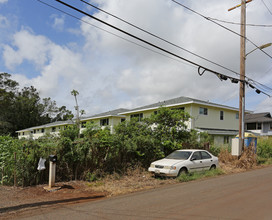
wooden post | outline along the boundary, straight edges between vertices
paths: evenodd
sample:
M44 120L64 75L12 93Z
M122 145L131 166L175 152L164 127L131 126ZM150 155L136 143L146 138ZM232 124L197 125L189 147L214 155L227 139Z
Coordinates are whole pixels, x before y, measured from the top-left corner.
M15 163L14 168L14 186L18 185L17 184L16 173L16 161L17 163L16 158L16 152L14 152L14 165Z
M2 185L4 185L4 165L2 168Z

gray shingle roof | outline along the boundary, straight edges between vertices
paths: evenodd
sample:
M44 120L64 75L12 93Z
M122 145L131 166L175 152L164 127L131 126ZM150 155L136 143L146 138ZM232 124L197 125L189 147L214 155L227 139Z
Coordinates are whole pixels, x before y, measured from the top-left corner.
M246 114L245 117L245 123L264 122L272 122L272 120L271 116L269 112L265 112L263 113Z
M120 109L116 109L114 110L101 113L89 116L82 117L81 120L92 118L100 117L111 116L117 116L121 117L121 115L119 115L119 113L127 111L129 111L129 109L119 108Z
M68 121L58 121L42 125L38 126L36 126L32 127L17 131L18 132L27 131L37 129L52 127L56 126L67 125L73 124L74 123L70 120L66 120Z
M158 102L153 104L147 105L140 107L129 110L132 111L136 111L146 109L159 108L157 107L181 104L189 102L196 102L205 105L212 105L225 108L230 108L237 109L232 107L219 104L214 103L207 101L200 100L192 98L182 96L180 97L179 97L163 101Z

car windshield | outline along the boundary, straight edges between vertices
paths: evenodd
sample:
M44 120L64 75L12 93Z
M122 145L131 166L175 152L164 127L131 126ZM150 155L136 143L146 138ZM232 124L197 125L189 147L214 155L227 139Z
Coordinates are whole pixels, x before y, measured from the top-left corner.
M166 159L172 159L183 160L187 160L190 156L192 152L190 151L174 151L174 152L167 156Z

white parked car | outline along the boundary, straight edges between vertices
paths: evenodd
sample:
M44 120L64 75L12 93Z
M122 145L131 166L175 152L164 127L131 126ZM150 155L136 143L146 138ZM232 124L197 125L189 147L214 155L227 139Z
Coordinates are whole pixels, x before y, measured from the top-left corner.
M150 172L154 173L155 175L176 177L183 173L213 169L217 168L218 166L218 158L214 156L210 153L208 151L202 150L189 149L187 150L177 150L172 153L163 159L156 161L152 163L151 164L148 170Z

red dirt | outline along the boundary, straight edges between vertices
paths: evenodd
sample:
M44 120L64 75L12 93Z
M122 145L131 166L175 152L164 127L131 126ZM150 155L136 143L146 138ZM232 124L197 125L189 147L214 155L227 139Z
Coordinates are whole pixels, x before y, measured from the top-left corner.
M46 207L54 205L63 204L71 204L83 202L100 199L106 196L106 193L96 192L91 189L83 182L77 181L73 181L68 183L57 183L56 186L62 187L58 191L48 192L43 188L47 185L41 185L33 187L28 187L24 188L18 187L14 187L0 186L0 218L9 219L19 214L24 211L37 207Z

